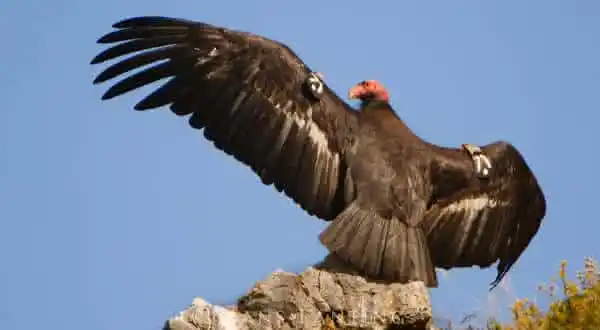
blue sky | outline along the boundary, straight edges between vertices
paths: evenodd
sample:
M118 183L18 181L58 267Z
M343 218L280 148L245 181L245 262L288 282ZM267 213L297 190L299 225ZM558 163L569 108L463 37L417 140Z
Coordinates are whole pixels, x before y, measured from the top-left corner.
M4 328L14 330L43 328L56 330L157 329L165 319L185 308L196 295L216 303L229 303L277 267L297 272L320 260L327 253L316 238L326 224L306 214L272 188L263 186L253 172L211 146L183 120L166 111L138 113L131 107L154 86L112 101L99 101L107 85L92 86L93 77L103 68L89 66L90 59L103 48L94 43L114 22L128 16L159 15L182 17L252 31L286 42L313 68L324 73L328 84L343 97L353 84L364 79L378 79L390 89L393 105L403 119L426 140L449 147L467 143L483 144L500 139L511 141L522 151L544 188L548 201L548 213L541 231L509 276L517 296L534 296L536 285L554 275L562 258L571 262L571 268L581 267L584 256L599 256L597 205L596 142L600 105L599 1L407 1L331 2L230 1L212 2L183 0L175 2L152 0L40 1L3 1L0 6L2 36L0 138L0 317ZM505 307L514 292L503 293L492 302L485 292L496 271L473 268L449 272L433 295L435 310L440 316L458 318L465 312Z

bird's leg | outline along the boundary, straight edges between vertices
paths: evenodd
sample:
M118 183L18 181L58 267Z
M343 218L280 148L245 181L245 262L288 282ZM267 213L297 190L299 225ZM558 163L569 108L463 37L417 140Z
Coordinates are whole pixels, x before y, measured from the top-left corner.
M461 146L463 150L465 150L471 157L473 161L474 166L474 170L477 176L482 179L484 178L488 178L492 169L492 165L491 161L488 156L484 154L480 147L472 144L462 144Z

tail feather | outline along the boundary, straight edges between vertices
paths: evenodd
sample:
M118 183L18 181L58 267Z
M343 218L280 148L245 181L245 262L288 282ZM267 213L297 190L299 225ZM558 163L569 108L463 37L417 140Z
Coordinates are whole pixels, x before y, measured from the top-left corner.
M432 262L425 235L421 228L409 226L405 223L397 219L384 219L374 212L362 210L357 205L351 205L332 222L320 235L320 239L324 246L350 264L364 272L369 277L394 282L422 281L429 287L437 287L438 283L436 274Z

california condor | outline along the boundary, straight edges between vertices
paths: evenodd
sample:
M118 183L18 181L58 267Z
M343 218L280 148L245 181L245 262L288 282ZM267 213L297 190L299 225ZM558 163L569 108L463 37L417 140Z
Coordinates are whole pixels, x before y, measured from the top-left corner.
M359 112L353 109L323 82L323 76L313 71L285 44L257 35L194 21L164 17L139 17L122 20L112 26L116 29L97 40L102 44L117 44L103 51L91 61L95 64L139 52L110 66L98 75L93 83L100 83L151 64L156 64L130 75L111 86L103 96L104 101L165 78L172 78L134 106L135 110L148 110L168 106L178 116L189 116L190 127L203 130L203 135L217 147L251 168L266 185L273 185L292 199L308 213L331 223L320 235L321 242L331 251L353 265L367 277L394 282L423 281L428 287L437 287L438 283L434 267L444 268L477 266L488 267L499 260L498 275L491 285L496 286L517 260L537 232L546 213L545 197L534 175L517 149L507 142L495 142L481 148L471 145L454 148L441 147L424 141L411 131L390 107L388 92L375 80L362 81L350 90L348 98L362 100Z

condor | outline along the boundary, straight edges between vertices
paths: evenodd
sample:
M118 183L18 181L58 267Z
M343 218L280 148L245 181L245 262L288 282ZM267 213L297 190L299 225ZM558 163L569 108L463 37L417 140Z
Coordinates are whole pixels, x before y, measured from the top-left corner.
M134 106L137 111L166 107L179 116L189 116L190 127L203 130L203 135L218 148L250 167L267 184L286 194L308 213L331 223L319 236L323 245L362 272L366 277L393 282L423 281L428 287L438 287L435 267L444 268L479 266L488 267L498 261L498 275L490 286L495 287L518 259L539 229L546 212L545 197L534 175L517 149L509 143L497 142L481 147L466 144L458 148L445 148L426 142L413 133L391 108L387 91L376 80L361 81L349 91L349 98L362 100L360 109L354 110L323 82L323 76L313 71L284 44L261 36L194 21L163 17L138 17L124 20L112 25L116 29L97 40L102 44L118 43L100 53L92 61L93 65L129 54L133 55L108 67L97 76L94 83L100 83L140 68L146 67L112 85L102 99L110 99L165 78L170 79Z

